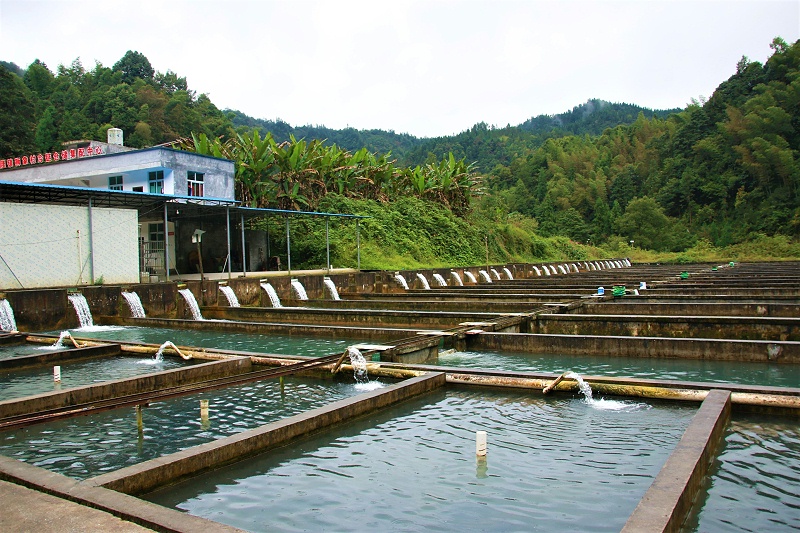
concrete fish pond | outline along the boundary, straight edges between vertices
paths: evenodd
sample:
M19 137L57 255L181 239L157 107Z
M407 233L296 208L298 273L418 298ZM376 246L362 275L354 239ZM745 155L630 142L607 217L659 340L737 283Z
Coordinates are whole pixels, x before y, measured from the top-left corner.
M0 483L24 485L159 531L347 530L531 530L542 529L618 531L796 530L800 525L796 480L800 465L797 425L800 412L800 263L651 265L619 259L392 272L312 273L215 281L84 287L78 290L8 291L0 295L0 364L0 384L9 390L0 405ZM119 361L153 361L163 346L170 369L148 364L142 373L114 373ZM49 349L62 331L70 331L73 345ZM54 366L62 370L62 390L53 385ZM72 383L72 368L85 372L85 381ZM24 375L47 378L41 390Z

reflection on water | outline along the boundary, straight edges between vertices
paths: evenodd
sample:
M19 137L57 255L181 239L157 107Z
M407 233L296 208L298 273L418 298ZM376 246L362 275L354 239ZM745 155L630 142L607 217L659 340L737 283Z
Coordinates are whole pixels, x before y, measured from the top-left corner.
M736 415L727 432L724 446L716 460L707 490L707 495L701 493L697 500L702 503L688 521L684 531L777 532L800 531L800 426L795 419L773 418L770 422L761 417Z
M443 366L560 373L569 369L583 375L597 375L685 381L702 381L716 383L732 383L784 387L800 387L800 365L765 363L676 359L596 356L574 356L487 351L483 352L465 351L439 355L438 364Z
M145 496L151 501L252 531L429 531L522 530L577 531L591 524L591 531L619 531L674 447L695 411L693 407L655 403L657 407L634 412L593 410L579 398L553 398L503 392L447 390L333 429L326 433ZM484 462L475 459L475 431L488 432L488 454Z
M112 410L90 415L0 432L0 453L74 478L83 479L234 434L360 393L353 384L286 377L283 393L277 380L268 380L151 403L141 409L142 431L138 429L136 408L131 407ZM206 423L201 419L200 402L203 398L209 400L209 415Z

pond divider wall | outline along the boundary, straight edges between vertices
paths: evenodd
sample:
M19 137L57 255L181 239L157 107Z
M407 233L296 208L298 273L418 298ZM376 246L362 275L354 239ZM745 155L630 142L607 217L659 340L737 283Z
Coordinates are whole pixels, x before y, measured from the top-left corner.
M4 359L0 359L0 370L15 370L25 368L90 358L115 356L121 354L121 350L119 344L104 344L79 348L67 348L23 356Z
M679 532L701 487L703 478L708 472L712 461L724 435L725 429L730 420L731 408L730 391L711 389L676 447L622 529L623 533L644 533Z
M194 447L89 479L86 483L133 495L149 492L161 486L194 476L203 471L239 460L285 444L294 439L392 405L419 395L427 393L444 386L446 382L444 373L436 372L413 378L391 386L332 403L328 405L228 437Z
M251 369L251 360L247 357L233 357L225 360L203 363L186 367L149 374L138 377L117 380L25 397L21 399L12 399L0 402L0 419L73 406L130 395L151 392L166 388L245 372Z
M551 334L511 334L481 332L466 335L466 349L475 351L490 350L523 352L544 354L555 353L566 355L601 355L631 357L673 358L794 363L800 362L800 342L792 341L770 341L754 340L613 336L569 335Z

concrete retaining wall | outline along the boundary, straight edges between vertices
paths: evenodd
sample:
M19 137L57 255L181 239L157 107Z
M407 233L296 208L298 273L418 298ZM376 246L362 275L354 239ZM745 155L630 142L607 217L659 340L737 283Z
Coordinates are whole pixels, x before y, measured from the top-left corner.
M696 359L793 363L800 363L800 342L742 341L736 340L676 338L535 334L480 333L466 336L466 350L489 350L571 355L601 355L605 356L683 358Z
M674 337L783 341L800 341L800 319L792 318L701 316L612 315L550 314L539 314L533 322L531 332L547 334L594 335L630 335L635 336Z
M103 323L112 324L139 325L145 327L157 327L187 329L224 331L245 333L293 335L366 340L389 340L406 338L416 335L416 329L389 328L367 328L335 326L291 325L275 323L247 322L198 321L190 320L147 319L124 320L105 317Z
M286 307L281 308L207 307L202 310L204 318L243 321L277 322L299 324L373 326L377 324L394 327L413 329L418 328L444 328L457 326L461 323L471 321L485 321L500 318L502 313L419 311L345 309L328 310L324 309L310 309Z
M602 303L587 303L571 312L580 314L635 315L642 315L646 314L680 316L737 316L760 317L786 317L791 318L800 317L800 303L791 303L779 304L768 302L760 303L756 302L750 303L710 302L703 303L695 302L680 303L676 302L669 302L661 303L654 301L647 303L629 302L624 300Z
M54 351L48 351L43 353L5 359L0 359L0 370L19 369L90 358L114 356L121 353L120 345L115 344L104 345L81 348L65 349Z

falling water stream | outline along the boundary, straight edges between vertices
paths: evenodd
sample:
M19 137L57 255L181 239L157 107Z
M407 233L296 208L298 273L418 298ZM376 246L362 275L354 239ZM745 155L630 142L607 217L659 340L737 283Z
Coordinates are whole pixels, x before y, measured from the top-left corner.
M227 300L230 307L240 307L240 304L236 295L232 288L226 285L220 285L219 289L225 296Z
M136 292L127 292L123 291L121 294L125 299L128 304L131 311L131 316L134 318L145 318L146 315L140 298Z
M279 297L273 286L269 283L261 283L260 285L262 289L266 292L269 298L273 308L278 308L282 307L282 305Z
M186 302L193 316L194 320L204 320L202 315L198 304L192 292L188 289L181 289L177 292L179 292Z
M90 309L87 301L83 295L79 293L73 293L68 296L69 301L71 302L77 314L80 328L92 327L94 325Z
M13 310L7 299L0 299L0 330L7 331L16 331L17 329Z

